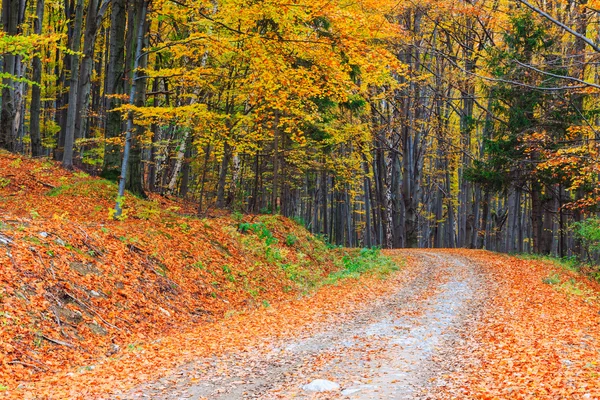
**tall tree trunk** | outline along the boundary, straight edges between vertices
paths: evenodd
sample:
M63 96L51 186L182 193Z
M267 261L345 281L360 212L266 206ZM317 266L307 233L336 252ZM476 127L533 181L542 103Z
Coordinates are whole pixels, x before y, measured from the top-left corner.
M43 155L43 151L40 128L41 108L41 91L42 65L40 57L37 54L32 61L32 79L36 84L32 85L30 113L30 123L31 151L33 157L38 157ZM36 5L36 13L33 25L33 30L35 34L41 34L44 15L44 0L37 0Z
M394 237L393 234L393 204L392 191L393 153L391 149L391 145L388 145L390 149L385 159L385 192L384 196L385 202L385 215L386 223L385 242L387 248L393 248Z
M279 175L279 138L280 134L279 129L279 115L280 114L276 113L275 120L273 124L273 133L274 137L273 144L273 177L271 199L271 210L272 214L278 214L278 197Z
M173 170L172 175L167 188L167 192L170 194L174 193L176 186L177 180L180 174L183 164L188 145L188 138L190 134L190 130L188 128L184 128L184 132L179 145L176 158L175 166Z
M96 38L105 12L108 6L110 0L90 0L88 6L85 24L85 28L83 50L83 56L80 67L77 94L77 103L75 127L75 139L86 137L88 108L90 102L91 84Z
M119 184L118 197L115 208L115 218L119 218L122 213L122 201L126 186L126 180L128 176L128 172L131 142L134 126L134 119L133 112L130 111L128 117L124 151L120 177L119 178ZM138 30L136 52L134 60L134 64L132 82L130 89L129 104L135 104L136 99L138 80L138 70L145 34L147 5L146 0L141 0L141 6Z
M146 94L147 90L146 85L147 79L144 74L139 74L138 69L145 69L148 64L148 54L143 52L143 49L148 46L148 34L150 25L146 18L147 9L148 5L147 0L137 0L135 8L135 19L137 22L137 37L134 41L136 45L131 47L135 51L132 56L133 62L131 77L130 89L135 97L135 105L142 108L146 102ZM131 142L131 153L129 159L129 164L127 171L126 189L139 196L145 198L146 196L143 183L144 177L144 172L142 160L142 138L144 131L143 126L136 126L132 133ZM133 86L136 90L132 90Z
M79 55L81 39L81 34L83 19L83 0L77 0L75 8L75 15L73 33L73 38L71 50L73 52L71 60L71 67L69 85L70 89L68 99L68 104L66 125L64 135L64 146L62 164L64 168L71 169L73 165L75 123L77 104L77 96L79 77Z
M20 57L6 52L3 56L3 72L5 75L2 80L2 105L0 113L0 147L15 153L18 149L18 135L20 118L17 118L20 105L20 101L17 97L18 83L11 78L13 76L18 77L20 73ZM16 35L20 33L20 26L23 21L25 0L2 0L2 23L4 31L7 35Z
M206 145L204 152L204 160L202 174L200 184L200 191L198 205L198 215L201 215L203 211L203 202L205 190L206 176L208 168L208 162L210 158L210 152L211 148L210 143Z
M120 159L120 146L114 141L121 136L123 124L120 113L112 111L122 103L114 95L124 94L124 55L127 0L112 0L110 28L109 35L109 54L106 72L105 83L105 102L106 118L105 137L106 141L104 155L103 170L103 174L108 177L117 177Z
M231 161L232 153L233 149L227 140L224 144L224 151L219 172L219 177L217 187L217 201L216 206L219 208L225 208L225 192L229 165Z
M364 185L365 213L365 223L364 246L368 248L373 247L372 234L371 209L371 184L369 176L369 164L366 160L363 162L363 166L365 174L363 185Z
M533 252L539 254L542 252L542 248L543 218L543 203L540 183L536 182L532 182L531 193L531 216L533 247Z

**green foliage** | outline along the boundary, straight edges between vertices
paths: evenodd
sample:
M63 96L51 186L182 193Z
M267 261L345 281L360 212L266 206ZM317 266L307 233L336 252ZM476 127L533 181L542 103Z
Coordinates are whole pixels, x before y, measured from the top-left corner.
M555 285L560 283L561 282L560 275L555 273L555 274L552 275L542 279L543 283L551 285Z
M529 183L537 184L541 182L551 183L557 179L556 175L541 173L529 159L539 157L542 152L535 152L531 150L538 142L530 143L530 136L536 133L544 132L554 138L564 137L567 127L581 117L567 102L557 99L551 91L534 90L530 88L560 86L555 80L540 72L529 70L521 65L540 64L540 69L557 74L553 63L538 60L553 52L554 40L544 25L536 20L530 12L518 12L510 18L510 29L504 33L504 42L507 46L491 46L488 50L487 64L498 81L490 89L490 95L493 100L491 107L500 123L486 122L483 144L486 157L481 160L475 160L472 167L466 168L464 178L497 192L511 187L524 187ZM523 85L516 85L511 82L521 82Z
M297 236L292 233L291 233L286 236L286 240L285 241L287 246L293 246L298 240Z
M251 232L256 234L259 238L265 240L265 244L268 246L277 243L277 239L276 239L263 221L255 223L240 223L238 226L238 230L242 233L247 233Z
M67 196L101 198L107 200L112 200L116 186L114 183L106 180L91 180L87 179L75 183L58 186L48 191L46 195L50 197Z
M17 158L10 163L10 167L17 169L21 167L22 161L22 159L21 158Z
M306 224L303 218L295 216L290 219L300 226L305 227L306 227Z
M160 208L158 204L153 202L148 202L143 206L138 207L135 214L135 217L141 219L146 220L150 220L156 217L159 217L161 212Z
M9 184L10 186L11 181L10 179L2 177L0 177L0 189L7 187Z
M236 211L232 213L231 216L232 219L237 222L241 222L243 218L243 214L237 211Z
M596 217L586 219L580 222L573 223L573 229L576 237L581 240L582 245L587 252L588 256L592 252L596 251L600 251L600 218Z
M117 216L117 209L115 208L110 208L108 211L108 218L111 219L116 219L120 221L123 221L127 219L128 214L127 210L123 210L123 205L125 200L125 196L117 196L116 202L119 207L121 210L121 214Z
M382 278L399 269L398 265L388 257L382 254L379 248L364 248L352 254L347 254L342 257L343 269L330 275L327 280L331 283L343 278L356 278L365 273L372 272L377 274Z
M276 263L282 261L283 258L279 249L271 246L265 243L266 244L265 255L266 258L268 262L272 263Z
M223 265L222 268L223 271L227 280L231 282L235 282L236 280L236 279L232 272L231 266L227 265Z
M202 261L198 261L192 264L191 263L191 267L199 270L206 270L206 267Z
M578 272L580 268L579 262L575 256L565 257L562 258L546 255L524 253L522 254L517 254L516 256L521 259L542 261L551 263L565 270L570 271Z
M192 228L191 227L188 223L184 222L183 222L179 224L179 228L183 234L189 234L190 233Z

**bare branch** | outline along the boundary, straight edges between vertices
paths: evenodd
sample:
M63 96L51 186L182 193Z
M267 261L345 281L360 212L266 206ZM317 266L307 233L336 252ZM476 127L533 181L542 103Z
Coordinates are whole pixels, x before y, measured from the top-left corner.
M552 77L574 81L592 87L600 89L600 85L582 80L571 76L561 75L555 74L545 71L539 69L530 65L522 63L515 59L511 60L521 66Z
M595 50L595 51L600 53L600 46L596 43L584 35L577 32L556 19L544 11L525 0L517 0L535 12L574 36L578 38L583 41Z

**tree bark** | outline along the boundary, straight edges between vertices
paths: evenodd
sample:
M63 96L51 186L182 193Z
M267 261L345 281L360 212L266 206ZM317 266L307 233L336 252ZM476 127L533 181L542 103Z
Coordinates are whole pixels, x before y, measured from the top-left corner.
M105 82L105 104L106 116L105 139L106 141L105 146L103 166L103 175L110 177L116 177L119 166L121 146L114 141L121 136L123 131L122 127L123 125L120 113L112 111L121 105L121 101L114 96L124 93L124 58L126 15L126 0L113 0L112 4L109 37L109 52Z
M37 54L32 61L32 81L37 84L32 85L30 112L30 123L31 151L33 157L38 157L43 155L43 151L40 128L41 108L41 91L42 65L40 57ZM33 24L33 30L35 34L41 34L44 15L44 0L37 0L36 5L36 13Z
M71 66L69 84L68 106L66 124L64 135L64 146L62 164L64 168L73 169L73 159L75 139L75 124L77 104L77 97L79 77L79 60L80 42L83 19L83 0L77 0L75 7L75 14L72 45L71 49L73 53L71 56Z
M9 75L2 79L2 104L0 114L0 147L15 153L18 149L18 135L20 120L17 116L20 105L17 90L18 82L13 81L9 76L19 76L20 72L20 57L6 52L3 56L3 73ZM25 0L2 0L2 23L4 31L7 35L17 35L20 31L20 26L23 21L24 14Z

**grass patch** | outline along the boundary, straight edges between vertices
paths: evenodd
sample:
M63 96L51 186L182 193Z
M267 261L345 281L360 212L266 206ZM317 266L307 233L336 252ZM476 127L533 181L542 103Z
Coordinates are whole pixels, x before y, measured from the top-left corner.
M382 254L379 248L363 248L363 249L351 251L351 253L347 254L342 257L342 269L329 275L326 280L326 283L331 284L341 279L350 278L357 278L364 274L369 273L375 274L382 278L384 278L393 272L399 270L399 266L390 258Z
M555 285L560 283L561 281L560 275L556 273L548 277L542 279L542 282L549 285Z
M74 183L62 185L52 189L46 193L47 196L52 197L56 197L66 195L77 197L89 197L100 198L109 200L114 199L117 188L115 183L105 180L83 180L85 181L74 182Z
M531 260L547 262L559 267L564 270L575 272L579 272L581 268L581 264L575 256L569 257L557 257L546 255L530 254L524 253L514 255L518 258L526 260Z
M567 295L578 297L589 303L596 303L600 300L600 296L592 289L588 288L584 282L580 282L568 272L574 273L578 276L590 278L599 281L597 273L593 273L588 270L589 265L582 263L574 257L567 257L563 258L544 255L526 254L520 254L515 257L527 260L532 260L545 262L551 264L557 268L554 273L542 279L543 283L554 287L554 289Z

